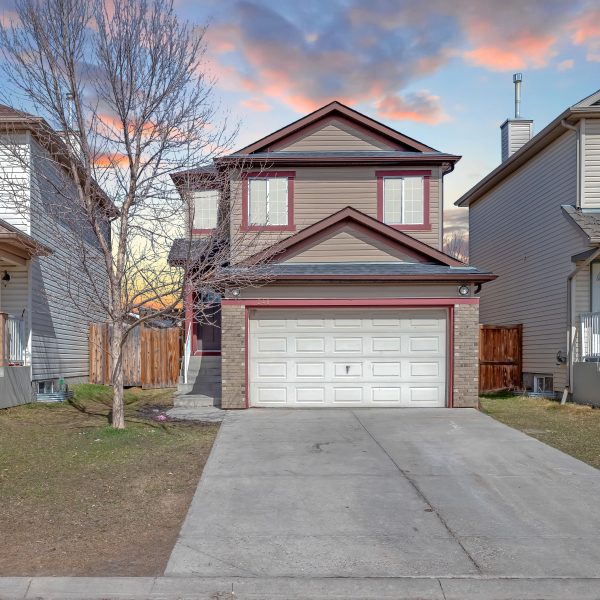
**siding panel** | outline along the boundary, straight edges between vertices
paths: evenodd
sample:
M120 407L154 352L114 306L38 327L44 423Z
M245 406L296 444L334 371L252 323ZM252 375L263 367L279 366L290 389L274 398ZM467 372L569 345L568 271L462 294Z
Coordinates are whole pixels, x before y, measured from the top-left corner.
M328 238L319 241L309 248L303 250L283 262L317 263L324 262L414 262L414 260L398 249L370 239L362 232L348 228L344 231L340 231Z
M352 127L347 121L340 119L333 119L323 123L321 127L296 140L289 144L278 147L278 151L345 151L356 150L360 151L387 150L395 149L391 143L386 143L364 131Z
M600 209L600 119L586 119L585 124L584 161L585 167L582 206L584 208L589 208Z
M470 260L480 268L488 269L499 276L497 280L484 285L481 296L480 319L483 324L523 324L523 371L531 373L553 373L555 390L560 392L566 383L566 365L556 366L556 351L566 350L567 278L573 268L571 256L588 248L586 238L561 210L561 204L576 204L576 132L567 132L471 207L469 213L470 235Z
M294 204L296 232L348 206L355 208L377 219L377 184L375 170L390 169L384 165L364 167L302 167L296 169ZM409 235L439 249L440 207L440 170L434 166L430 182L430 211L431 231L408 231ZM239 231L241 220L241 180L232 181L232 235ZM253 247L257 251L283 238L287 234L277 233L263 233L254 240ZM409 170L419 169L418 165L404 167Z
M32 301L32 380L54 379L61 377L76 379L87 379L89 370L88 357L88 323L106 321L97 298L105 293L106 285L99 252L90 234L84 241L82 224L77 222L77 208L65 198L74 193L71 181L46 158L45 152L37 143L32 143L33 165L31 197L32 201L32 236L53 250L52 256L36 258L31 261ZM96 274L94 279L98 289L94 290L83 266Z

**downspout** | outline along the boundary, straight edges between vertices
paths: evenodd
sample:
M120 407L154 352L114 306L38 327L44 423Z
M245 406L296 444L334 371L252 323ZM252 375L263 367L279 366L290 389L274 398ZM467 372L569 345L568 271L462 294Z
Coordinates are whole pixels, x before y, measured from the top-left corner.
M444 233L444 179L445 175L453 172L455 168L455 164L451 163L446 169L443 164L440 169L442 175L440 183L440 216L439 239L439 250L444 251L443 247Z
M576 132L576 150L577 168L576 175L577 173L576 182L576 208L581 208L581 194L583 182L583 168L582 151L580 121L576 126L570 125L565 119L561 120L561 125L565 128Z
M568 360L567 383L563 392L561 404L565 405L568 395L572 392L571 388L571 384L573 377L573 346L574 338L573 329L574 313L573 292L574 278L581 270L589 266L594 260L600 256L600 246L598 246L594 252L581 264L574 269L568 277L567 283L568 299L567 305L568 315Z
M595 258L600 252L600 247L593 255L576 268L568 277L567 282L567 357L568 364L566 384L562 394L561 404L565 404L569 395L572 391L571 386L573 378L573 346L575 337L573 330L574 314L573 289L575 276ZM560 123L563 127L576 133L576 208L581 208L581 193L583 181L583 161L581 155L581 137L580 122L575 126L571 125L563 118Z

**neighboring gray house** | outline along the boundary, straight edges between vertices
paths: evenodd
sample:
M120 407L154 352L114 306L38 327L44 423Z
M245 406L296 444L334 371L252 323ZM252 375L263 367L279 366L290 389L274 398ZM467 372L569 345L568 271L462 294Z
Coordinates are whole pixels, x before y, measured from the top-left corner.
M470 259L476 264L497 274L499 279L485 286L481 294L480 319L481 324L523 324L523 365L524 387L535 392L571 397L577 402L600 404L600 90L568 108L530 140L531 121L510 118L503 125L503 163L455 202L458 206L469 207Z
M0 258L0 408L29 401L37 394L52 391L60 380L67 382L88 381L88 326L91 321L105 321L97 298L99 290L90 290L90 278L84 274L83 260L97 270L96 282L98 289L106 289L99 260L100 254L91 236L86 239L74 225L72 208L67 206L70 198L75 198L75 188L67 172L58 162L49 159L47 145L61 143L58 134L48 133L47 125L42 119L0 105ZM65 204L64 212L56 209Z

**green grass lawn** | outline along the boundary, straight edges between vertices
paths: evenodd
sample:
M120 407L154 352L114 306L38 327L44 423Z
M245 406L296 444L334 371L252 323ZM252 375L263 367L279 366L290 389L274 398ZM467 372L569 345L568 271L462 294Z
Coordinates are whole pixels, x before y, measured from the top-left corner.
M128 390L125 395L127 428L118 432L109 426L111 390L103 386L76 385L74 403L32 404L0 411L0 492L2 511L0 538L11 542L0 545L0 575L156 575L162 574L219 426L160 421L156 418L171 406L173 390Z
M504 423L567 453L600 469L600 409L568 403L562 407L559 402L536 398L505 395L499 396L481 397L481 407L483 412Z

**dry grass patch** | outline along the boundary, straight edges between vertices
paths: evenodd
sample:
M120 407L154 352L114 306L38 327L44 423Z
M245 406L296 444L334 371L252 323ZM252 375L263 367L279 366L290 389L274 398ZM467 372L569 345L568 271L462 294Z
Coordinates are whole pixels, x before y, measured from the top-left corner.
M130 390L126 393L128 428L120 432L108 426L110 390L101 386L77 385L74 404L33 404L0 411L0 496L2 500L2 516L0 523L0 575L126 575L149 576L162 574L219 426L156 421L156 417L172 404L172 390Z
M561 406L559 402L536 398L508 396L484 397L480 399L483 412L505 424L522 431L543 442L575 457L595 467L600 469L600 410L587 406L568 404Z

